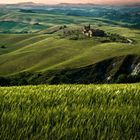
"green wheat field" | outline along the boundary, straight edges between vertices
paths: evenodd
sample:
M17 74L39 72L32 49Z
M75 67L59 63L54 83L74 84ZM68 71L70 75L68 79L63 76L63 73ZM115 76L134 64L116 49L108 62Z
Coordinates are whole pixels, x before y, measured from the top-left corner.
M5 87L0 87L0 139L3 140L27 140L38 140L42 139L51 140L102 140L140 140L140 84L129 84L119 85L113 84L115 85L41 85L37 86Z

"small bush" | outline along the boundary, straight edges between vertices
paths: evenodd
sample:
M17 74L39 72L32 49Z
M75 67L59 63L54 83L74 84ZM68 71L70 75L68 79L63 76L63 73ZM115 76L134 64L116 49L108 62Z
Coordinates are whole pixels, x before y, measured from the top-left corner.
M7 47L4 45L1 46L2 50L3 49Z

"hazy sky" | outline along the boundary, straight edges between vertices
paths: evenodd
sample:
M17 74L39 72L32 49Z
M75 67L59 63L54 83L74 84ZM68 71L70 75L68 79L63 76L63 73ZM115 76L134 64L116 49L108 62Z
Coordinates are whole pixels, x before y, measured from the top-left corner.
M107 4L105 3L114 4L118 3L116 4L120 3L118 4L123 3L129 3L140 2L140 0L0 0L0 3L16 3L25 2L29 2L33 1L31 2L44 3L48 4L63 3L88 3L103 4Z

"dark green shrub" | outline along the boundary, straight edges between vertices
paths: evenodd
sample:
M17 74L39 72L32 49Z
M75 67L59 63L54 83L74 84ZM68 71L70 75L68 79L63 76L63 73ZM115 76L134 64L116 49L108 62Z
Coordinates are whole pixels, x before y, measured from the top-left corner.
M127 81L127 75L126 74L122 74L118 76L116 83L127 83L128 79Z
M0 86L8 86L9 84L9 80L3 77L0 77Z
M4 49L7 47L4 45L2 45L1 48Z

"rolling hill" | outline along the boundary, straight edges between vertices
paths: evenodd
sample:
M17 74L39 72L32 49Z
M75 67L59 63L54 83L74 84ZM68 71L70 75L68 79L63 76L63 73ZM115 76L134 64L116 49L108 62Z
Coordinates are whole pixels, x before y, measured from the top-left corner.
M38 10L33 8L29 10L25 9L13 9L7 8L12 13L6 13L3 9L3 14L0 18L0 74L2 77L5 76L15 75L20 73L27 72L35 73L37 72L41 73L45 73L49 71L55 71L59 70L68 69L82 68L87 66L96 64L97 63L111 58L116 57L131 55L140 55L140 40L139 36L140 34L140 30L136 28L128 28L128 24L125 22L111 20L107 18L95 17L78 16L63 14L64 13L57 14L50 10L50 14L46 9L46 11ZM76 40L65 37L61 37L63 30L59 28L63 25L66 25L68 29L76 30L77 29L82 29L84 25L89 24L89 23L95 28L101 29L108 33L115 34L119 35L133 41L133 43L125 43L112 41L106 42L101 42L99 38L88 38L80 39ZM58 11L62 10L58 7ZM73 10L70 11L73 13Z

